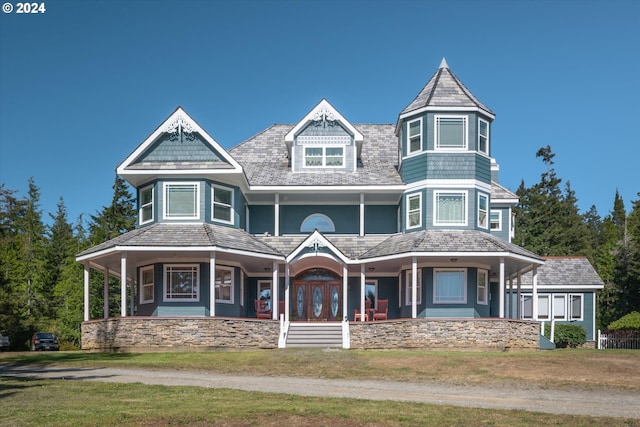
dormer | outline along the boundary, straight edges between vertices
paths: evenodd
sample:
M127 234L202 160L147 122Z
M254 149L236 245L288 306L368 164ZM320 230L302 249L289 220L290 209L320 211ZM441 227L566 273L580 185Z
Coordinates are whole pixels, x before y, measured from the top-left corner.
M311 172L333 170L337 171L354 172L357 167L362 147L363 135L337 111L327 100L323 99L299 122L287 133L285 137L292 172Z

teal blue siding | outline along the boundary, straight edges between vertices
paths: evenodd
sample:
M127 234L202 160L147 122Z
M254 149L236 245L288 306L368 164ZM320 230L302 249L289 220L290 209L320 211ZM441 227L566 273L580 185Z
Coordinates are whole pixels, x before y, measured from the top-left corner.
M427 153L422 154L413 156L402 160L401 176L404 183L409 183L415 182L423 180L427 178Z
M378 300L385 299L389 301L388 309L389 307L388 315L389 319L403 317L399 309L398 292L398 281L397 277L377 277L367 276L367 280L377 280L378 284ZM354 309L360 309L361 293L360 294L361 284L360 279L355 277L350 277L348 280L348 311L346 314L349 320L353 320L354 316Z
M253 205L249 207L250 212L249 227L250 228L249 232L253 234L264 234L265 232L273 235L275 231L274 229L275 217L275 210L273 205Z
M355 234L359 233L359 205L341 205L333 206L311 205L280 205L280 230L282 234L300 234L300 228L305 218L311 214L318 213L326 215L333 221L336 230L335 232L339 234Z
M394 205L365 205L365 234L379 234L394 233L398 231L398 208Z
M199 134L193 133L193 139L185 137L181 140L177 138L172 138L167 133L161 137L139 157L132 163L136 164L145 162L154 163L179 162L214 162L227 163L222 155L214 150Z

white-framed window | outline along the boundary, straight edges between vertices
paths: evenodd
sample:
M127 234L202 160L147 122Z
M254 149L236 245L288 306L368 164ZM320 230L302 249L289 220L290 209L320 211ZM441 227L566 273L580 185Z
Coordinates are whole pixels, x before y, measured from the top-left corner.
M538 320L550 320L550 312L551 314L550 304L551 302L550 295L546 294L538 294Z
M233 223L233 213L234 209L233 204L233 189L217 185L212 185L212 220L227 223Z
M324 214L318 213L314 213L306 217L303 221L300 228L300 232L312 232L316 230L323 232L335 232L335 225L331 218Z
M583 294L569 294L569 320L583 320Z
M216 267L215 276L215 298L216 302L226 303L233 304L234 300L233 268Z
M550 294L538 294L538 320L550 320ZM533 299L532 294L521 294L521 315L523 319L532 319L533 307Z
M199 278L199 264L168 264L164 266L164 296L163 300L166 302L179 301L198 301L200 293Z
M266 301L266 308L271 311L272 291L272 280L259 280L257 286L257 299Z
M488 271L484 270L478 270L477 277L477 304L488 305Z
M344 167L344 146L308 146L304 148L304 155L305 167Z
M413 281L412 280L413 274L411 269L407 270L406 279L406 296L405 300L407 305L412 305L412 285ZM422 270L419 268L417 268L417 276L416 281L417 285L416 292L416 304L422 304Z
M466 269L434 269L434 293L433 300L434 304L465 304L467 300L466 285Z
M434 225L438 226L439 225L458 225L463 226L467 225L467 192L465 191L460 192L450 191L434 191Z
M422 151L422 118L418 118L407 123L407 151L408 155L410 155Z
M500 210L491 210L490 213L490 229L494 231L501 231L502 229L502 211Z
M422 223L422 193L416 193L406 196L406 229L421 227Z
M191 182L174 182L170 183L164 183L164 199L163 203L164 219L185 220L198 219L200 216L199 202L200 198L200 184Z
M155 293L154 266L149 266L140 269L140 304L154 303L155 298Z
M552 307L553 319L558 320L567 320L566 298L566 294L553 294L553 300Z
M488 197L483 194L478 194L478 202L477 219L478 227L487 229L489 224L488 223L489 218L488 217Z
M143 224L154 221L154 196L153 185L151 185L141 189L139 193L139 223Z
M478 119L478 151L487 155L489 155L489 123L482 119Z
M468 150L468 143L467 116L463 116L435 115L435 150Z

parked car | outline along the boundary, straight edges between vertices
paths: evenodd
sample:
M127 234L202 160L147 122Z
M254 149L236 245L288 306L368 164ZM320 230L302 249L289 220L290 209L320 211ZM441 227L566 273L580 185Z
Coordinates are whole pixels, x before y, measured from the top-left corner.
M5 336L0 333L0 351L7 351L9 348L10 344L9 337L7 336Z
M37 332L33 334L31 342L31 350L34 351L46 350L57 351L59 350L59 345L58 341L53 333L43 332Z

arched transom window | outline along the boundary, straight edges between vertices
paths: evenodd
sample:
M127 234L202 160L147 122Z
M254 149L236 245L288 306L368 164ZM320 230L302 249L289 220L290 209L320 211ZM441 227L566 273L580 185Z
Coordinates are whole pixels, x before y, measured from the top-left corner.
M323 214L316 213L308 216L304 219L301 225L300 230L302 232L311 232L315 230L323 232L335 232L335 226L332 220L327 216Z

